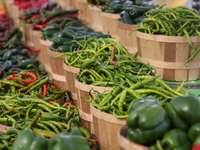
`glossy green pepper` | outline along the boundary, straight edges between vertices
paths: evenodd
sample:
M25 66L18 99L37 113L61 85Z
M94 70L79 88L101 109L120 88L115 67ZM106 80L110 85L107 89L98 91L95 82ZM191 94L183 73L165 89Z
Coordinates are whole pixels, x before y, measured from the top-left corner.
M128 127L128 132L127 130L128 135L128 139L142 145L148 145L154 142L164 134L170 127L170 122L165 111L163 107L158 104L147 102L140 105L131 112L130 111L129 115L126 120Z
M198 97L191 95L185 95L174 98L173 100L171 100L167 105L166 103L165 109L168 115L173 128L177 128L186 131L193 125L199 122L200 122L200 110L199 112L200 104L200 100Z
M193 146L198 145L196 144L200 144L200 133L193 142Z
M200 135L200 122L195 124L189 129L188 135L190 139L191 140L193 141L198 137L196 136Z
M33 141L35 138L33 131L30 129L26 130L24 130L20 132L13 144L11 150L29 150Z
M129 110L129 113L136 109L138 106L144 103L152 103L160 105L160 102L154 97L149 96L144 98L139 98L133 101L132 100L131 106Z
M190 142L186 132L180 129L173 129L168 131L164 134L164 135L160 143L161 143L161 147L165 150L191 150L192 146L191 142Z
M54 136L49 140L48 149L49 150L65 150L63 149L70 150L90 150L90 148L88 144L88 141L84 138L81 136L80 130L79 132L78 128L73 128L71 132L67 135L67 131L65 134L61 133Z
M35 138L31 145L29 150L47 150L48 146L48 140L43 136L39 136Z

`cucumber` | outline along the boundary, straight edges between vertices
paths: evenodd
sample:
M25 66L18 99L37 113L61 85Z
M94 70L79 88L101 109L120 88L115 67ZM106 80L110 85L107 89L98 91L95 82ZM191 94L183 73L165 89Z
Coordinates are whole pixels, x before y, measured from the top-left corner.
M66 45L63 45L59 46L57 51L60 52L70 52L70 50L71 46Z
M39 64L39 63L37 59L25 59L27 60L23 60L19 61L19 67L22 69L26 69L26 68L29 64L33 64L37 66L38 68ZM47 57L47 56L46 55L46 57Z

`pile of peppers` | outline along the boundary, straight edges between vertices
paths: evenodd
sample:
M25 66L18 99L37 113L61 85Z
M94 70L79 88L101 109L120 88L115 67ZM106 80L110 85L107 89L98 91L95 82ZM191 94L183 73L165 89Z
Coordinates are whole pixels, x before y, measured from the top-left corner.
M92 141L96 141L90 133L85 129L82 126L78 120L74 118L70 118L69 112L71 113L76 107L68 105L64 105L58 109L61 110L55 110L55 112L51 114L42 113L42 110L37 110L33 119L28 118L29 122L26 126L22 124L23 129L16 127L12 128L4 133L0 135L0 149L23 150L39 150L37 149L44 150L61 150L66 148L80 150L84 147L84 150L88 150L94 146ZM61 116L62 111L64 111L65 117Z
M117 118L123 119L128 117L128 113L131 108L132 102L133 104L135 100L139 98L144 98L148 96L152 96L160 101L161 105L164 106L168 103L167 102L171 100L176 97L186 94L188 94L186 90L181 87L184 85L184 82L175 90L171 88L162 80L157 77L152 76L148 75L127 75L123 78L119 76L118 75L118 79L119 77L124 81L118 81L115 79L113 79L113 85L112 89L101 93L92 89L89 92L91 100L86 100L82 97L83 100L87 102L91 102L96 108L104 112L112 114ZM92 92L96 94L95 95L97 99L94 99ZM99 83L102 82L101 80Z
M79 46L79 48L75 50L77 51L66 52L52 58L57 58L61 56L65 55L65 64L66 64L73 67L80 68L84 69L88 67L88 64L89 65L93 64L89 62L96 60L94 59L100 59L101 62L105 63L105 65L110 63L110 60L112 65L116 64L115 61L128 60L132 61L136 60L137 54L138 54L137 52L134 56L130 56L127 49L122 46L119 42L112 38L107 38L105 37L109 35L106 35L103 34L99 36L106 36L103 38L98 38L96 37L88 39L80 40L73 40L70 42L77 43ZM115 53L115 57L113 57L114 54L111 55L112 52ZM114 44L115 46L114 50L113 51ZM83 64L84 62L84 66Z
M128 126L127 133L127 138L132 141L136 143L148 146L150 150L165 150L170 149L170 150L174 149L181 150L195 150L199 149L200 145L200 115L199 111L200 107L200 100L198 97L191 95L183 95L173 99L166 104L164 108L162 107L160 102L154 97L149 97L136 99L131 105L131 107L129 111L129 115L126 120Z
M72 21L81 22L76 18L78 15L78 11L77 9L65 10L61 10L61 7L55 3L50 3L52 4L46 5L41 9L29 10L25 11L20 17L20 21L21 20L25 23L31 23L33 24L32 28L36 30L40 30L46 27L48 23L49 26L50 24L59 22L62 23L62 27L64 27L66 22ZM68 19L66 18L70 18ZM70 19L71 18L71 21Z
M200 34L199 29L200 31L199 24L200 20L199 13L198 11L194 9L190 9L184 6L179 6L175 7L169 6L167 7L161 8L163 7L158 7L158 9L149 11L144 14L148 17L148 18L138 24L138 27L137 27L130 32L130 34L134 31L139 31L150 34L159 34L169 36L185 36L187 39L189 45L193 51L193 53L184 64L185 65L191 61L199 52L200 50L200 46L196 51L193 47L193 45L191 41L190 36L200 36Z
M108 34L104 34L97 32L95 32L90 28L83 26L78 27L70 26L72 27L67 27L63 30L62 30L56 34L53 35L52 39L53 43L50 48L51 50L64 53L67 52L73 52L81 49L79 42L78 43L75 41L81 41L81 44L83 40L87 40L92 42L95 38L108 38L112 37ZM48 30L47 32L49 32ZM43 35L44 37L44 34Z

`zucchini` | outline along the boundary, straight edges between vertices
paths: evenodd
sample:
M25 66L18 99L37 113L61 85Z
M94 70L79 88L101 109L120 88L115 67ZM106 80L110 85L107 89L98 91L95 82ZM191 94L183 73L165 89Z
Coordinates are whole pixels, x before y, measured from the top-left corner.
M135 5L136 5L140 6L143 2L143 0L135 0Z
M77 35L73 30L69 29L66 29L61 32L62 37L68 38L71 39L75 38Z
M19 62L15 59L12 59L10 60L14 66L16 64Z
M43 34L43 36L52 37L54 33L58 33L60 31L58 30L47 30L49 31L44 31Z
M92 37L90 35L86 35L84 36L78 36L73 39L78 40L84 40L84 38L88 39Z
M52 41L56 43L58 45L63 45L65 43L63 42L70 41L71 43L71 39L62 37L57 37L59 38L53 38Z
M132 22L130 15L129 17L129 13L125 12L123 18L123 19L126 25L127 24L133 24L133 20Z
M137 12L142 14L148 11L153 8L155 7L153 6L146 6L148 7L134 5L130 5L122 8L124 9L124 10L128 12L132 10L133 9L135 9Z
M55 43L52 43L50 47L50 50L55 51L57 51L58 47L59 46Z
M39 65L39 63L37 59L30 59L32 58L24 60L19 61L19 67L22 69L26 69L26 67L30 64L32 64L38 67ZM47 57L46 55L45 57Z
M66 45L63 45L59 46L57 51L60 52L70 52L71 48L71 46Z

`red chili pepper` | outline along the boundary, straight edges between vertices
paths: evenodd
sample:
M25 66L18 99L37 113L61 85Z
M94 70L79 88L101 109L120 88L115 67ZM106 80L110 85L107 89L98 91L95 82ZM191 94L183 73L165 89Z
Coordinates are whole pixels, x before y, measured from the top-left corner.
M34 79L32 80L25 80L15 76L16 73L20 73L17 71L13 71L13 78L16 78L25 83L31 83L37 80L37 78L35 74L31 72L24 72L25 77L26 76L28 76Z
M99 140L97 139L86 138L84 138L87 139L89 141L94 142Z
M6 39L2 38L0 38L0 42L6 42Z
M8 77L7 80L12 80L17 81L13 78L15 77Z
M0 77L2 75L2 71L0 71Z
M110 65L114 65L118 66L120 64L114 61L110 61Z
M111 54L111 61L115 60L114 59L114 52L115 46L114 44Z
M29 16L29 15L25 16L24 16L20 19L22 20L26 20Z
M45 96L47 95L47 88L45 84L43 84L43 91L42 95Z
M57 102L48 101L49 104L53 104Z
M37 25L33 25L32 28L35 29L39 29L40 30L46 27L47 24L40 25L36 24Z
M61 87L59 87L55 84L49 81L46 82L51 85L57 87L55 88L61 89Z
M35 14L37 15L33 15L32 18L33 19L35 20L36 19L40 17L42 15L38 14Z
M66 102L64 105L64 106L68 106L69 104L71 108L72 107L74 106L72 104L70 105L70 102Z
M30 47L26 44L25 43L21 43L22 46L27 49L34 52L40 52L41 48L37 49Z
M191 149L194 150L200 150L200 144L198 144L196 145Z

